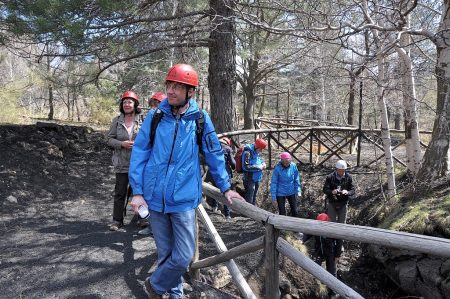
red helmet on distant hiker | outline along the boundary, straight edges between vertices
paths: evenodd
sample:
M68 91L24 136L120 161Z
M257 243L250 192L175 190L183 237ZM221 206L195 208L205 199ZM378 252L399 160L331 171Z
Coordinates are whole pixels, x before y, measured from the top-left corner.
M185 64L176 64L169 69L166 79L166 81L170 81L182 83L190 86L197 87L198 85L198 75L197 73L191 65Z
M231 145L231 141L230 138L226 137L221 137L220 140L221 143L224 143L228 145L229 146Z
M320 221L330 221L330 216L329 218L328 214L324 213L320 213L317 217L316 219Z
M160 102L164 100L167 96L165 93L161 92L155 92L150 98L151 101L153 99L158 101Z
M128 90L124 92L121 98L121 102L122 101L125 99L130 98L137 102L138 104L139 102L138 97L136 93L130 90Z
M259 138L255 140L255 148L260 149L265 149L267 147L268 143L263 139Z

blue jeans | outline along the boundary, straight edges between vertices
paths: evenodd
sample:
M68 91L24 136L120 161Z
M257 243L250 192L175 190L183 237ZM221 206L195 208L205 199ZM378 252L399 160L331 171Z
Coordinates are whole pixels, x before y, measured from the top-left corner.
M192 260L195 250L196 229L195 216L195 209L184 212L166 214L154 211L151 211L150 221L157 249L158 266L155 272L151 275L150 280L151 285L156 292L160 294L169 293L171 299L179 299L183 294L182 277Z
M245 191L245 200L249 203L255 205L256 205L256 199L257 193L259 186L259 182L254 182L252 179L252 174L247 172L244 176L244 182L243 180Z

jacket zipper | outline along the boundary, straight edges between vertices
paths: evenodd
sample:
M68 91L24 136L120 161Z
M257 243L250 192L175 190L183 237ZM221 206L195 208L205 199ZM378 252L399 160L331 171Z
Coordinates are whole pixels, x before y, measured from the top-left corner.
M180 117L178 114L176 117L176 124L173 139L173 141L169 158L166 170L166 174L167 176L169 166L170 166L171 161L175 144L177 133L179 125L179 121ZM164 213L165 205L165 199L163 195L163 206L162 213ZM165 189L164 191L164 196L165 194Z

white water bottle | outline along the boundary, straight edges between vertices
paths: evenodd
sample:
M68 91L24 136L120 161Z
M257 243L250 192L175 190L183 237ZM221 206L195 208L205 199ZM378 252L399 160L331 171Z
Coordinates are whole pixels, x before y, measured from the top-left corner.
M149 211L147 210L149 209L142 205L140 207L139 205L138 212L139 214L142 219L148 219L150 215Z

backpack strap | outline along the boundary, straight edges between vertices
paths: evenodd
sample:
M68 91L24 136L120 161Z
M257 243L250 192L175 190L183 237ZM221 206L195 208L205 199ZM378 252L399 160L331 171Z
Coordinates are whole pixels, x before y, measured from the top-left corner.
M202 148L202 141L205 121L204 114L203 110L202 110L198 112L198 115L195 121L196 123L196 134L197 144L198 144L201 152ZM162 118L164 114L158 107L153 116L151 121L150 140L150 146L153 147L156 134L156 132L158 125Z
M150 146L153 147L156 134L156 130L158 125L162 118L164 114L159 108L158 108L153 115L151 122L150 139Z
M195 119L196 125L196 133L197 143L199 146L200 151L202 151L202 140L203 136L204 126L205 121L204 114L203 110L200 110L198 114L198 116L196 120Z

